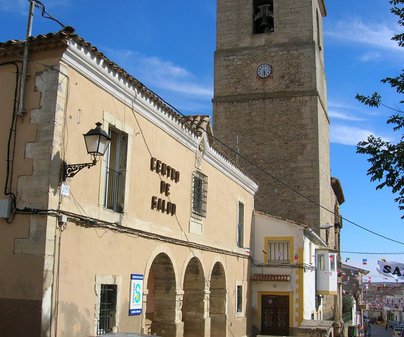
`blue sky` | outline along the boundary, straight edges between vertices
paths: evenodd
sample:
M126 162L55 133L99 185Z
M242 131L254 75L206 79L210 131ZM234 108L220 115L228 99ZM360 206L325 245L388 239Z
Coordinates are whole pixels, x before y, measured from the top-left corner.
M398 138L384 122L392 112L387 109L367 109L355 100L355 93L370 94L377 89L383 96L383 102L390 107L399 108L399 98L389 86L380 83L381 78L398 74L404 61L404 50L389 39L399 29L394 16L390 14L388 0L326 0L328 14L324 21L325 64L327 73L329 114L331 118L331 155L332 175L339 178L343 187L346 201L342 208L343 217L370 230L398 241L404 241L403 221L389 190L375 191L376 184L370 182L366 174L367 167L366 156L355 154L355 144L372 134L391 140ZM111 1L101 0L42 0L48 12L64 24L75 27L76 32L166 100L185 114L210 114L213 91L213 55L215 47L215 0L174 0L170 1L130 0ZM343 253L343 258L349 257L352 265L370 269L373 281L385 281L375 270L376 260L382 257L404 262L404 244L398 244L369 233L345 220L342 235L342 250L350 252L364 252L363 254ZM27 0L0 0L0 41L25 38L28 4ZM41 34L59 30L58 23L42 18L37 8L33 23L33 35ZM403 252L403 255L367 254L372 253ZM367 267L362 264L362 258L369 260Z

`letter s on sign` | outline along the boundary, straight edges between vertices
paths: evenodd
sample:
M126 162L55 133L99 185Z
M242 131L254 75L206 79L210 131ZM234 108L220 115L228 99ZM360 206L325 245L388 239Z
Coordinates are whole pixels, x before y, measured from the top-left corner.
M385 265L383 268L383 272L386 273L391 273L391 266Z

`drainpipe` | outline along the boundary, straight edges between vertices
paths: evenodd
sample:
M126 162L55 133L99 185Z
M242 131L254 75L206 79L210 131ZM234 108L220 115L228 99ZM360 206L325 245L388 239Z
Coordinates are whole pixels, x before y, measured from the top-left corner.
M22 74L20 88L19 103L18 107L17 116L23 116L24 112L24 104L25 86L27 78L28 55L29 50L28 41L29 37L31 36L32 28L32 23L34 11L34 1L30 0L30 5L28 19L26 35L24 47L23 61L22 68Z

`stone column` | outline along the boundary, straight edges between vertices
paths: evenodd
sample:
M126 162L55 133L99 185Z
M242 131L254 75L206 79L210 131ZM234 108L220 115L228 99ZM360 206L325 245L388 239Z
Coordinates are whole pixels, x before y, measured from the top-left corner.
M149 292L147 288L145 288L143 289L142 308L142 314L141 329L142 333L147 335L150 332L149 329L151 327L150 323L151 324L146 317L147 302L148 292Z
M210 337L211 333L211 327L210 308L210 290L207 288L205 288L204 293L204 337Z
M184 323L182 320L182 310L184 291L181 289L177 289L176 292L175 316L175 322L176 332L175 336L178 337L183 337L184 333Z

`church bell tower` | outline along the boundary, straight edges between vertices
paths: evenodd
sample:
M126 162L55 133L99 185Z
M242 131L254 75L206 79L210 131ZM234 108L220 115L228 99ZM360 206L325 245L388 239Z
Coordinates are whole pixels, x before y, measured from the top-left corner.
M330 171L329 146L329 119L327 111L326 84L324 62L322 20L326 13L324 0L217 0L217 38L215 56L215 69L213 111L215 136L266 171L253 167L239 158L238 162L254 176L259 184L255 208L260 211L310 225L319 232L319 225L333 222L333 216L319 205L333 210ZM238 155L229 154L237 160Z

